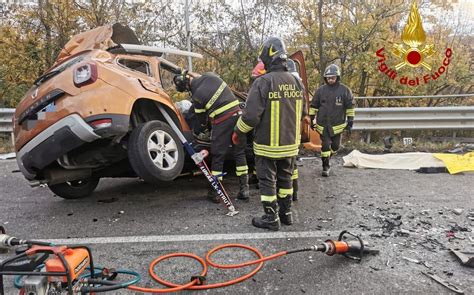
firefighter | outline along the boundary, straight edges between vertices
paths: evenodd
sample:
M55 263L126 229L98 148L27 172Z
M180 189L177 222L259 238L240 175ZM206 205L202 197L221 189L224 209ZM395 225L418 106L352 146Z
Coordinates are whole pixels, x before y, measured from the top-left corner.
M296 79L299 85L300 89L304 89L303 82L300 76L296 67L296 63L291 59L287 59L287 71L293 75ZM295 163L293 173L291 178L292 180L293 193L292 198L293 202L298 200L298 169ZM251 77L254 80L262 75L266 73L263 62L259 61L252 71ZM307 115L306 108L306 102L304 98L303 101L302 115L305 120Z
M325 70L323 75L326 85L322 85L316 92L310 104L310 112L311 128L320 134L322 143L321 153L322 165L322 176L328 177L330 170L330 157L338 151L341 141L341 135L344 130L352 131L353 121L355 113L352 92L348 87L340 82L340 70L337 65L331 64ZM313 122L316 116L316 123Z
M207 73L195 78L191 78L185 71L183 74L174 76L174 81L177 91L181 92L188 91L192 94L191 100L193 104L195 113L197 118L200 123L200 130L193 130L194 134L198 134L205 130L210 122L211 126L211 148L210 153L212 158L211 167L211 173L222 181L223 169L226 154L231 144L236 163L236 173L239 178L239 191L237 198L241 200L248 201L249 197L248 170L245 153L245 145L236 146L232 144L232 134L237 121L242 112L239 105L239 101L228 86L220 77L213 73ZM215 203L220 203L220 198L211 186L208 193L208 198Z
M278 231L283 223L290 226L293 222L291 210L293 188L291 179L294 167L295 157L298 153L300 138L301 115L303 106L303 92L296 80L287 70L287 52L283 41L276 37L269 37L260 48L259 58L263 62L266 73L255 80L249 92L247 102L243 114L238 120L233 138L233 143L238 143L245 138L245 134L255 129L253 148L261 198L265 215L253 218L252 223L255 227Z

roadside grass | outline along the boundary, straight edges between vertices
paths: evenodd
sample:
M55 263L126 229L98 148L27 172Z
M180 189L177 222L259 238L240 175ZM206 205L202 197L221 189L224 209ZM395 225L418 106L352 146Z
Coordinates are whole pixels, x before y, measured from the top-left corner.
M9 137L6 137L0 136L0 154L5 153L9 153L14 151L11 140Z
M390 149L386 150L384 143L380 141L369 143L359 140L353 141L346 141L342 143L343 147L342 150L346 153L350 153L351 151L356 149L362 152L371 154L388 153L386 152L395 153L416 152L439 153L446 152L452 149L456 146L456 143L450 142L432 142L420 140L414 140L412 144L405 146L402 141L394 140Z

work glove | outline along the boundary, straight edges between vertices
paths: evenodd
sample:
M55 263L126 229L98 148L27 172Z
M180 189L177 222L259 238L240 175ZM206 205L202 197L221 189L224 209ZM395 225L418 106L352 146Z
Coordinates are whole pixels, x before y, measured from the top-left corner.
M205 130L198 132L200 133L195 133L193 130L193 134L196 139L203 142L210 142L211 140L211 134L210 130L206 129L203 129Z
M232 135L232 143L235 145L239 145L240 141L239 143L239 137L237 133L237 132L234 131Z
M303 119L303 122L309 125L311 125L311 121L309 116L305 116Z
M238 130L234 130L234 131L232 135L232 142L234 146L241 146L246 144L246 138L245 134L244 134Z
M347 124L345 128L346 132L347 130L349 134L351 134L353 126L353 120L348 120Z
M315 117L316 116L310 116L310 127L312 130L316 130L316 125L314 121Z

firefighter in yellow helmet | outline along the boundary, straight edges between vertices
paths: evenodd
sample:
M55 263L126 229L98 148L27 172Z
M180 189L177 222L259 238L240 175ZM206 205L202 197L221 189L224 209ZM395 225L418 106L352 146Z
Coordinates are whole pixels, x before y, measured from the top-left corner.
M355 113L352 92L348 87L340 82L341 73L339 67L334 64L330 64L325 70L323 76L326 84L318 88L311 102L310 107L311 128L316 130L320 134L322 143L321 153L322 165L322 176L328 177L330 170L330 156L339 150L341 139L341 135L344 130L352 131L353 121ZM316 123L313 122L316 116Z
M295 158L298 153L298 148L300 141L300 130L303 105L303 91L293 75L287 71L287 51L282 40L275 37L269 37L261 46L259 56L264 65L266 73L255 80L249 92L247 102L243 114L237 122L233 139L234 143L244 141L245 134L255 129L255 135L253 145L261 198L265 215L253 218L252 223L256 227L279 231L282 223L290 226L293 222L291 210L293 188L291 178L293 173Z

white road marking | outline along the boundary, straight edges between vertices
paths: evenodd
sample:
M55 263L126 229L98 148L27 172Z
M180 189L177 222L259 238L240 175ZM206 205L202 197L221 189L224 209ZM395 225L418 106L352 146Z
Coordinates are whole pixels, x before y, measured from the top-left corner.
M163 235L141 236L104 237L81 238L59 239L44 239L40 241L50 242L56 245L87 244L112 244L135 243L169 242L204 241L240 240L254 240L277 239L306 238L316 238L325 239L329 237L335 240L341 231L305 231L301 232L277 232L255 233L244 233L222 234L206 234L184 235Z

